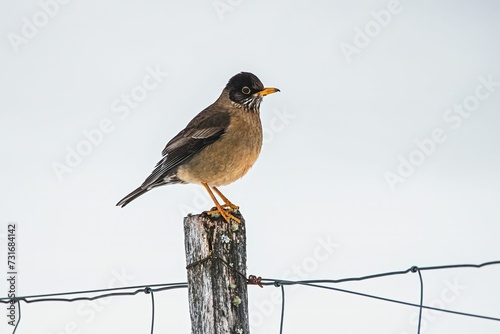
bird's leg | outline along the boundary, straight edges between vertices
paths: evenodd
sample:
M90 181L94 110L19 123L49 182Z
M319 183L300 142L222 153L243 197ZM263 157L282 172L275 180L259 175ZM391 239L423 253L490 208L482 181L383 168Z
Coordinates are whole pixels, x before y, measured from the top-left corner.
M239 219L235 217L230 213L223 209L217 200L215 196L208 185L204 182L200 182L205 188L216 206L217 210L208 211L207 214L212 215L216 213L222 214L221 215L229 224L231 219L235 220L237 223L241 223L240 219Z
M229 207L234 210L238 210L239 208L240 207L234 204L226 197L220 192L220 190L214 186L212 188L219 196L224 202L226 204L223 206Z

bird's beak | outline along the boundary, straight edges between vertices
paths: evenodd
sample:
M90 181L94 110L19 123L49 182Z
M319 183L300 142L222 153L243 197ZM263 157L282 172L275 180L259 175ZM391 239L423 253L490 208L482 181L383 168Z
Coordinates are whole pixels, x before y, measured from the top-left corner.
M255 94L259 96L265 96L276 92L280 92L280 90L276 88L268 87L270 88L265 88L262 90L256 93Z

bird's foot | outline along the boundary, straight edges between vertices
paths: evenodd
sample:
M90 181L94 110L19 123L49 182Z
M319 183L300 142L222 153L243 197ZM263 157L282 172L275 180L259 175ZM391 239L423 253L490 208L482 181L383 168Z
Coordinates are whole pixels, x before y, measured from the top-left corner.
M223 208L217 208L215 207L211 210L206 212L207 215L213 216L218 217L216 216L221 216L225 219L227 223L231 223L231 220L233 220L239 224L241 221L240 219L234 216L231 212L235 213L234 212L238 209L237 208L233 208L229 210L227 210Z
M212 208L212 210L205 213L211 216L215 216L220 215L225 219L227 223L231 223L231 219L237 222L237 223L241 223L241 220L233 215L233 213L237 214L239 207L230 202L214 185L213 190L221 197L225 204L221 206L212 192L210 188L206 182L200 182L205 188L216 206L216 208Z

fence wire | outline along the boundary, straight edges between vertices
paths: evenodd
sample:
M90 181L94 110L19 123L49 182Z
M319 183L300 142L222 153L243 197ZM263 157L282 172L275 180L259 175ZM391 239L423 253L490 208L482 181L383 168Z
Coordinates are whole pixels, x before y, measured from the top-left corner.
M426 271L445 270L460 268L482 268L486 266L500 265L500 260L476 264L461 264L421 267L413 266L405 270L379 273L365 276L334 279L299 280L287 280L276 278L260 278L256 281L255 275L249 278L249 284L257 284L261 286L273 286L281 289L281 301L280 334L283 332L285 309L285 286L294 285L345 293L418 308L419 312L417 334L420 334L421 328L422 310L425 309L453 314L466 317L471 317L500 322L500 317L497 317L475 313L458 311L424 305L424 281L422 272ZM154 293L178 289L184 289L188 287L187 282L177 282L175 283L168 283L141 285L102 289L65 292L13 297L15 298L0 297L0 303L9 304L17 304L19 312L17 322L11 334L15 334L18 327L21 322L21 303L57 302L93 301L98 299L119 296L134 296L140 293L149 294L151 298L151 334L154 334L155 312L155 304ZM365 281L390 276L405 275L411 273L418 273L420 285L420 303L414 303L361 292L347 289L338 288L330 285L354 281ZM64 297L74 295L88 295L92 296Z

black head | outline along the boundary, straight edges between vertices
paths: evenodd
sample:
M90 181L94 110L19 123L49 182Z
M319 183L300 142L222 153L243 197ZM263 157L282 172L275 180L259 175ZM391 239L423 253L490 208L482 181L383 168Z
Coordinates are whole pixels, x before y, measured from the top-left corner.
M254 74L247 72L241 72L230 79L225 89L229 91L230 100L237 104L247 108L257 110L259 107L263 96L279 91L279 89L273 88L265 88L260 80Z

